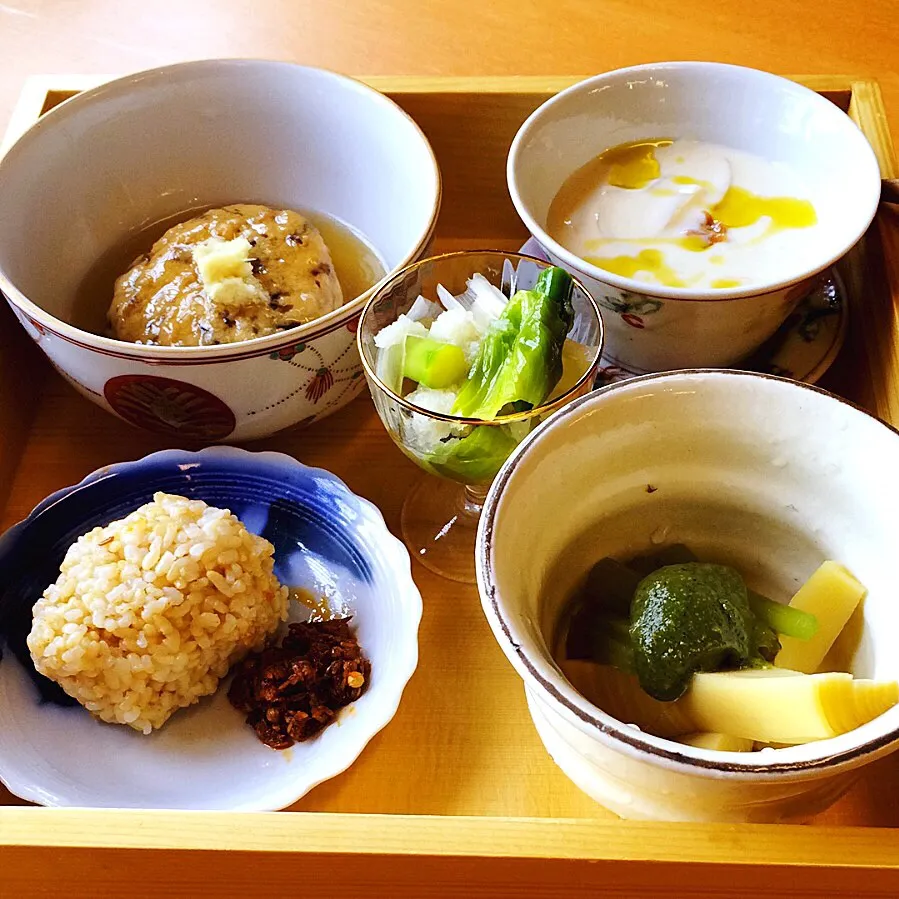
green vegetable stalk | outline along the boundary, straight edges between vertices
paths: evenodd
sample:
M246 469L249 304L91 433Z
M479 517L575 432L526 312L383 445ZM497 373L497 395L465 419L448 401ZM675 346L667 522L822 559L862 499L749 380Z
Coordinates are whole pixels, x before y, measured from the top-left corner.
M541 272L533 289L518 292L509 300L502 314L484 336L467 380L460 390L452 410L453 414L488 421L510 411L524 411L540 405L546 400L562 375L562 348L574 317L571 301L572 279L563 269L551 267Z
M466 376L468 369L463 350L458 346L424 337L410 335L405 338L403 369L403 375L429 388L436 389L446 388L460 381Z
M693 551L683 544L672 544L656 550L649 554L638 556L628 562L628 567L638 574L639 580L657 570L666 566L700 561Z
M641 580L641 575L636 572L632 566L625 565L614 559L607 557L602 559L591 568L581 591L590 609L596 609L599 614L607 614L628 617L635 592Z
M593 660L601 664L612 665L620 670L631 674L635 673L635 665L633 645L629 633L629 623L627 619L619 618L610 618L603 621L596 621L597 626L591 634L592 640L591 653Z
M509 301L501 315L483 337L475 360L452 409L452 414L490 421L505 413L528 410L543 403L561 378L562 370L561 351L574 317L571 301L572 279L563 269L553 267L542 271L532 291L518 291ZM519 442L506 425L475 426L464 438L448 437L422 460L437 474L468 484L489 484L502 464ZM458 360L451 355L452 350L434 341L406 338L406 374L427 386L445 386L458 378Z
M750 606L756 617L777 633L802 640L810 640L817 632L819 624L816 616L810 613L785 604L776 602L750 590L748 596Z

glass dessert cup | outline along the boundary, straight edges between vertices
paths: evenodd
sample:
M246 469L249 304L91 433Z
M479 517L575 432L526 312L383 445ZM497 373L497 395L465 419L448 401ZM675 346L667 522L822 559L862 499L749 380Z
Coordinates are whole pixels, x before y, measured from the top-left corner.
M603 329L599 309L588 291L574 278L571 300L575 315L562 352L563 375L548 399L539 406L486 421L436 412L414 404L387 385L380 375L375 335L409 311L419 296L438 302L438 283L456 297L465 292L468 279L479 272L509 297L517 289L532 289L540 273L551 264L522 254L493 251L463 251L421 260L397 272L378 287L361 315L357 338L365 374L375 407L386 429L400 450L428 474L406 495L401 516L402 535L412 555L431 570L453 581L475 583L474 547L478 521L491 482L508 455L546 417L592 389L601 356Z

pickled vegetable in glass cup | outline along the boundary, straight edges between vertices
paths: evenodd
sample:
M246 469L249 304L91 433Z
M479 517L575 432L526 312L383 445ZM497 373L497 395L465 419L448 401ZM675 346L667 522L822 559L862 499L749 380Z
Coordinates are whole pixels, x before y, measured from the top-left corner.
M426 567L453 580L474 583L474 544L478 518L488 487L507 456L545 417L592 388L600 358L603 332L599 309L586 289L563 270L530 256L494 251L465 251L422 260L398 272L377 289L363 312L358 331L358 341L366 377L378 414L398 448L429 474L407 495L402 512L402 534L411 551Z

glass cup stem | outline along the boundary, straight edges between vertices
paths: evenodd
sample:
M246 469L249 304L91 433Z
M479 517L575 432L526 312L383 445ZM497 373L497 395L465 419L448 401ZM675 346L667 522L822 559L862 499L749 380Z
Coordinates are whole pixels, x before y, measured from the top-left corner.
M432 571L457 582L475 583L475 544L478 523L489 486L465 486L450 480L442 480L427 476L414 486L404 502L401 521L403 537L413 556Z
M460 504L459 523L476 528L489 490L489 486L476 486L466 485L460 494Z

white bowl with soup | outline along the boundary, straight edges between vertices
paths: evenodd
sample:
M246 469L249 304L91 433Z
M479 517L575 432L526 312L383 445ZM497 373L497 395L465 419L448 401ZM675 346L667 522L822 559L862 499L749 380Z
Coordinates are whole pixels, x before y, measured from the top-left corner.
M626 371L638 373L704 365L733 365L748 356L775 332L821 273L843 256L861 237L873 218L881 191L878 163L865 137L845 113L825 98L794 82L757 70L715 63L671 62L617 70L580 82L544 103L525 121L512 143L507 166L508 185L517 212L552 261L580 276L604 309L607 332L606 357Z
M378 280L424 254L432 239L441 197L440 173L428 141L410 117L387 97L352 79L323 70L262 60L211 60L164 67L118 79L72 98L43 117L0 159L0 288L21 323L64 377L84 395L133 424L185 442L247 441L324 417L342 407L365 388L354 335L361 308Z

